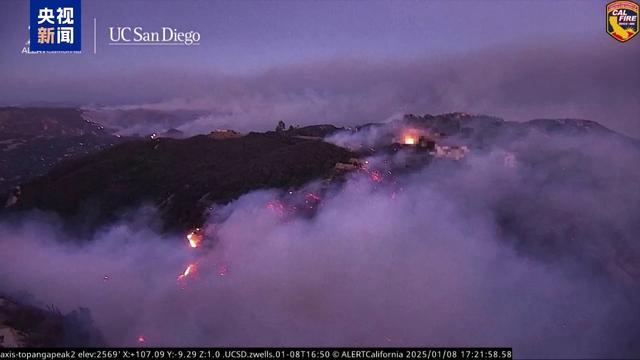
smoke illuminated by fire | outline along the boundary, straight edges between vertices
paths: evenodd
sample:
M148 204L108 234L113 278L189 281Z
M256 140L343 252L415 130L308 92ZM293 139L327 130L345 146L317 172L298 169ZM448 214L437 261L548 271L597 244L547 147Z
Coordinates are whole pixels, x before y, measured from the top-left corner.
M83 251L70 251L52 228L30 222L17 229L0 222L0 236L7 251L0 252L0 280L8 289L27 290L39 299L64 306L64 311L86 305L111 346L199 346L330 345L417 346L426 342L434 344L468 343L468 339L487 344L506 342L525 357L614 357L623 345L620 355L636 354L638 304L619 290L629 280L624 269L633 267L619 259L611 243L628 253L638 249L610 234L621 234L627 239L635 239L638 210L626 199L638 200L637 191L617 191L615 186L629 184L640 176L629 160L608 159L603 144L596 148L561 140L550 144L561 150L577 148L591 161L557 163L552 156L536 168L527 167L527 155L550 150L536 142L519 144L519 150L469 153L465 147L438 145L437 161L411 172L391 166L408 156L425 154L410 149L386 158L372 157L355 163L344 184L314 185L294 191L254 191L219 209L202 227L185 235L166 237L134 225L113 227L99 234ZM587 282L579 265L584 256L612 269L612 276ZM598 200L576 204L567 197L586 193ZM495 318L495 330L478 332L476 324ZM552 178L557 184L549 185L547 179L562 166L577 169ZM570 266L563 267L557 253L575 254ZM508 218L509 237L502 236L500 219ZM613 214L601 213L600 203L612 204ZM601 182L575 181L594 173ZM447 160L468 155L460 167ZM542 244L535 240L546 237L559 241ZM41 241L43 236L58 236L48 244ZM577 215L558 220L558 212ZM169 241L139 241L158 237ZM583 240L573 242L565 233ZM536 352L542 344L548 353ZM637 164L638 155L629 155ZM215 226L215 244L211 228Z
M276 200L272 200L274 201L271 201L266 204L266 208L275 212L279 215L283 215L285 211L285 208L281 201Z
M371 180L377 183L381 182L383 179L383 177L382 173L378 170L371 170L369 173Z
M320 201L321 199L322 198L318 195L314 193L310 192L311 193L307 193L306 196L305 195L307 201Z

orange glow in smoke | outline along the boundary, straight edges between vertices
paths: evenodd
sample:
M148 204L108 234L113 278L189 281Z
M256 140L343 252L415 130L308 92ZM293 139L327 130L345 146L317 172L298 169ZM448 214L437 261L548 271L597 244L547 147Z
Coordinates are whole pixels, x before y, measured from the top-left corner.
M194 274L196 272L197 268L195 263L191 263L193 264L189 264L187 268L185 269L183 273L178 276L178 280L183 280L189 276Z
M283 203L277 200L273 200L268 202L266 206L268 209L273 211L280 215L283 215L285 211L285 208Z
M415 145L416 143L416 139L414 136L410 135L405 135L404 138L404 144L409 145Z
M202 242L203 238L200 228L196 228L196 229L187 234L187 239L191 248L196 248L200 246Z
M383 180L383 176L381 172L377 170L373 170L369 172L369 177L370 175L371 180L377 183L381 182Z
M307 201L308 200L312 200L317 201L321 200L321 197L318 195L312 192L308 193L307 193L305 197Z
M410 128L408 129L404 129L401 134L401 143L405 145L417 145L419 136L422 134L422 131L416 129Z

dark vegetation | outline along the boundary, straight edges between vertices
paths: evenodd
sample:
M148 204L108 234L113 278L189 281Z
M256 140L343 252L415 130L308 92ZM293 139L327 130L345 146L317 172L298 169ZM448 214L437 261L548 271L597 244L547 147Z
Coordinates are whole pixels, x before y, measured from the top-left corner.
M85 308L80 308L64 315L55 306L49 306L45 309L30 305L22 304L5 297L0 296L0 328L11 329L11 333L17 337L26 347L93 347L105 345L101 334L94 326L89 310ZM2 339L6 343L10 339Z
M344 149L324 142L274 134L251 133L243 137L219 140L202 135L183 140L171 139L140 140L127 142L98 153L78 159L62 162L47 174L23 185L21 199L14 208L51 210L66 217L75 217L79 222L90 228L116 219L123 210L147 203L156 205L161 212L164 225L169 230L183 230L202 223L206 209L213 203L225 203L249 191L262 188L284 188L300 186L313 179L330 175L337 162L347 160L354 155Z
M81 115L81 111L77 109L63 108L21 108L7 107L0 109L0 193L5 193L20 184L45 173L61 160L79 157L95 152L125 140L111 134L101 125L87 121Z

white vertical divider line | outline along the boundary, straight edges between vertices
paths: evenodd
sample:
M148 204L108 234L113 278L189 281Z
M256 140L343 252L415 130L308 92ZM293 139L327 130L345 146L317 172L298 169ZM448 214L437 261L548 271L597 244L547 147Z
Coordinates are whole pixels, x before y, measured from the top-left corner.
M94 44L93 49L93 53L96 54L97 47L96 46L96 18L94 18L93 21L93 39Z

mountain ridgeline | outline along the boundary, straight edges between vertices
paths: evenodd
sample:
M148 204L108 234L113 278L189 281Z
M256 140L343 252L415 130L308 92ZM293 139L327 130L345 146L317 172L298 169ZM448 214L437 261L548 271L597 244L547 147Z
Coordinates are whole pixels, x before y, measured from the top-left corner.
M512 122L489 116L460 113L418 116L410 114L389 123L374 123L346 129L332 125L314 125L264 133L200 135L183 139L145 137L139 138L114 136L113 131L84 118L81 110L60 108L0 108L0 142L3 146L0 161L3 170L5 185L0 190L8 200L3 213L13 213L37 209L54 212L88 230L118 219L123 213L143 205L152 205L159 209L165 229L183 231L204 222L210 205L229 202L252 190L271 188L295 188L313 180L331 177L337 164L365 154L357 153L321 140L336 133L354 134L377 128L416 128L427 129L444 139L482 150L511 143L534 132L552 136L602 136L638 147L637 141L614 132L593 121L568 119L555 120L541 119L524 122ZM10 189L14 185L20 185L19 191Z

